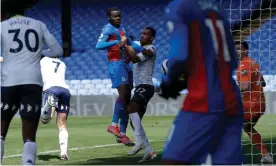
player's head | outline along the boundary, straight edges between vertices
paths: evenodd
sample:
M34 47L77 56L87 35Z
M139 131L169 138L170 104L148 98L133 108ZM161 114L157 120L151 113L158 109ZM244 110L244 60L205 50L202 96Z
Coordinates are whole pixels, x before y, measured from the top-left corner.
M144 28L141 34L140 44L141 43L143 45L152 44L152 43L154 39L156 34L156 30L154 28L150 27L145 27L147 28Z
M2 8L1 12L2 18L6 19L7 18L11 17L15 15L24 15L24 11L28 8L30 8L38 2L38 0L2 0L1 3Z
M248 56L248 51L249 47L247 42L245 41L236 41L235 43L238 55L239 60L240 59L245 56Z
M107 11L107 14L109 22L113 25L117 27L119 27L121 23L121 13L119 9L114 7L111 8L110 7Z

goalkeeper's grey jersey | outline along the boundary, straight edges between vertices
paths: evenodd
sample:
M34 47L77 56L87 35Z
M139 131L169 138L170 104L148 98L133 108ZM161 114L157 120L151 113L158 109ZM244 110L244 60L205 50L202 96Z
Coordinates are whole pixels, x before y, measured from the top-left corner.
M141 84L144 84L153 85L152 78L155 65L156 54L156 50L154 46L152 45L147 45L142 47L152 50L154 52L154 56L150 58L146 56L145 56L141 53L137 54L139 57L141 61L135 64L134 63L133 70L134 82L135 86L137 86ZM135 41L136 44L141 45L140 42L141 41Z
M11 18L2 22L1 23L1 55L5 61L2 62L1 79L1 86L10 86L26 84L33 84L42 85L42 78L40 68L40 60L42 56L41 53L43 45L44 43L48 47L57 43L57 41L54 36L50 33L45 24L40 21L28 17L20 16L15 16Z

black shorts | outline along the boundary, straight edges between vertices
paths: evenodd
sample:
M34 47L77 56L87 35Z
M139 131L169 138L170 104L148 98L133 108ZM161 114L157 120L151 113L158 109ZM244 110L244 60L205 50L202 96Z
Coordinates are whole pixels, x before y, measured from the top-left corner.
M1 120L5 120L10 121L17 112L19 110L20 115L22 119L29 120L39 120L41 111L42 92L42 88L40 85L32 84L27 84L23 85L19 85L6 87L1 87Z
M141 84L137 86L136 85L133 97L132 96L131 101L138 103L142 108L145 112L148 103L153 96L155 91L154 88L154 86L146 84Z

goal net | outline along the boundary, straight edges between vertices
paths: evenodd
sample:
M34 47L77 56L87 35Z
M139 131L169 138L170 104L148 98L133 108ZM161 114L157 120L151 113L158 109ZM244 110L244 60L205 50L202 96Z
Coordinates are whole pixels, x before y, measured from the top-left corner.
M264 162L260 161L267 156L266 150L274 160L274 164L276 164L276 93L275 95L276 87L276 15L276 9L274 0L221 0L221 4L228 15L231 26L231 31L235 40L238 41L246 41L249 46L248 54L252 58L260 65L263 76L267 86L264 88L266 103L266 111L262 117L258 121L254 127L262 137L262 140L253 128L252 130L253 122L247 125L248 133L244 132L243 139L243 147L245 158L244 164L260 164Z

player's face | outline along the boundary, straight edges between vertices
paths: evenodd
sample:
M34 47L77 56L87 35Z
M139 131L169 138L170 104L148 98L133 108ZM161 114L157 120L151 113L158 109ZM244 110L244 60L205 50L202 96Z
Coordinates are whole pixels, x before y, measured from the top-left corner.
M120 11L111 11L111 14L109 20L112 25L116 26L120 26L121 22L121 16Z
M247 54L247 50L240 44L238 44L237 43L236 48L238 55L238 59L240 59L245 55Z
M146 29L144 29L141 34L141 37L140 42L142 45L151 44L151 43L153 40L153 38L151 34L150 30Z

